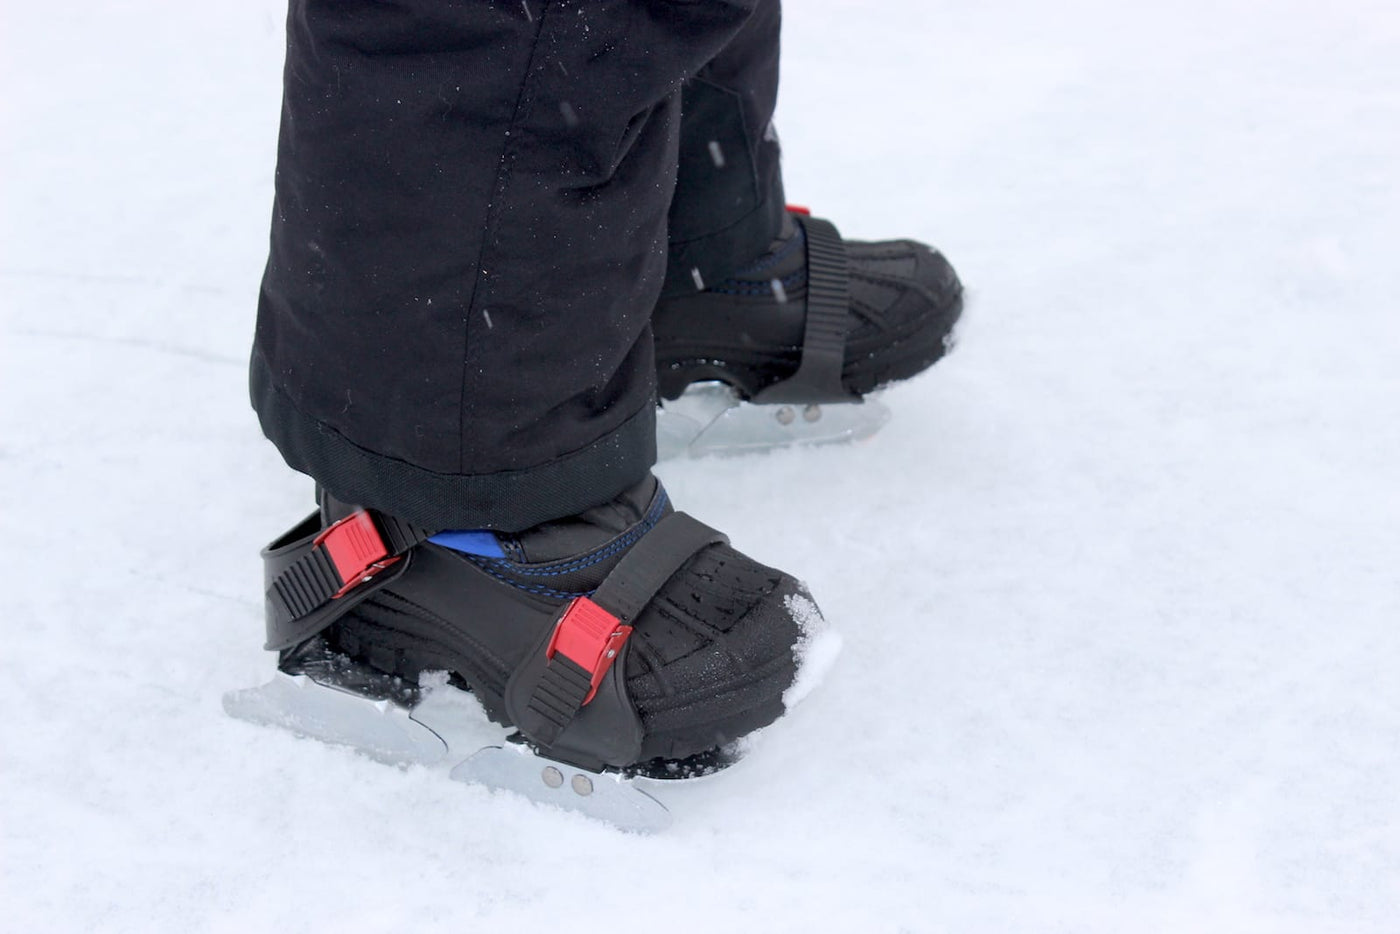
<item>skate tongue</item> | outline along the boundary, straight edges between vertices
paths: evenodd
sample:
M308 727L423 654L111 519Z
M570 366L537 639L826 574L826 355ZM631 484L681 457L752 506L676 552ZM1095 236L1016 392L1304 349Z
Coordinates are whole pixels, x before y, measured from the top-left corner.
M485 530L446 530L431 536L434 542L465 553L490 557L508 557L527 563L562 560L597 549L644 520L658 507L657 497L666 498L655 476L649 476L609 501L575 515L549 521L518 533L498 533ZM324 528L353 515L361 507L340 501L318 486L317 493Z
M513 535L500 535L506 550L516 560L530 563L561 560L585 554L606 544L645 520L657 510L664 510L666 496L655 477L648 475L644 480L605 503L573 516L550 521Z
M484 530L447 530L432 536L427 541L467 554L492 558L504 558L505 554L495 533Z

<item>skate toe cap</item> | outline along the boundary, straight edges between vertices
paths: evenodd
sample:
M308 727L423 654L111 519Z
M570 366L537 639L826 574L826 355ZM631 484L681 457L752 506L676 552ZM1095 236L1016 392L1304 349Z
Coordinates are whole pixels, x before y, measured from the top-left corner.
M795 612L796 600L813 607L804 587L788 574L760 565L726 546L717 546L696 557L640 617L628 659L627 685L645 731L644 756L682 757L726 744L776 720L784 711L783 696L797 676L797 649L806 637L803 613Z

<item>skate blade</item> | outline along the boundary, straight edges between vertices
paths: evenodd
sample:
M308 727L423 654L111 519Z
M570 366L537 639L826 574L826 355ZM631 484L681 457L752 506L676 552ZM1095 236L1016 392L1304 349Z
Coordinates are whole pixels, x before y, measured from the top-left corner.
M351 747L377 761L395 765L417 764L431 767L456 762L450 778L516 793L530 800L570 810L630 832L655 833L668 827L671 815L661 803L621 775L592 772L537 756L524 747L501 747L502 731L489 722L476 698L445 683L429 686L416 693L420 699L411 707L390 699L373 697L302 674L279 672L263 686L227 692L222 705L230 716L259 725L277 727L331 744ZM399 691L397 696L408 696L413 691Z
M258 687L227 692L223 698L224 711L230 716L260 725L279 727L300 735L336 745L352 746L377 761L391 764L435 764L448 756L449 749L445 740L432 729L415 719L411 710L387 699L375 700L332 685L323 684L303 674L292 675L279 671L269 683Z
M633 784L631 780L616 774L594 772L541 757L518 745L483 747L451 770L452 779L515 793L537 803L557 806L612 825L626 831L643 834L659 833L671 825L671 814L662 803Z
M801 405L763 405L742 401L732 388L720 382L693 383L678 399L661 402L657 417L658 459L758 452L795 446L852 442L870 437L890 420L889 408L870 395L861 402Z

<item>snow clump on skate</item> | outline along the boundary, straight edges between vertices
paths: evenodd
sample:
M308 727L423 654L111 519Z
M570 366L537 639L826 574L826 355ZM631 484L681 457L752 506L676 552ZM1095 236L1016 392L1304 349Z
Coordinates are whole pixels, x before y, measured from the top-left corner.
M814 601L804 594L791 594L784 598L785 607L803 634L793 647L797 673L792 683L784 692L782 698L785 709L791 710L819 685L833 665L842 648L842 639L824 618Z

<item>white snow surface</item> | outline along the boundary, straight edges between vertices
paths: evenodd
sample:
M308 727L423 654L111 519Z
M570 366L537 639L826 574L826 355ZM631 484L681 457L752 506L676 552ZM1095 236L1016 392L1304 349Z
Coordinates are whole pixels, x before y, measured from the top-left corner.
M59 931L443 931L1391 932L1400 931L1400 49L1400 13L1390 0L978 3L793 0L788 5L781 126L789 197L835 219L847 237L916 236L945 248L974 297L957 354L886 397L896 416L875 439L850 447L669 464L660 470L676 500L757 557L803 576L846 647L824 683L731 771L664 795L678 818L670 833L650 839L225 717L220 694L265 680L258 549L310 508L311 483L285 469L248 410L244 370L267 235L280 89L283 9L271 0L3 3L0 286L0 549L8 605L0 656L0 897L5 929Z
M838 658L843 644L840 634L830 627L814 601L802 594L794 594L783 599L788 612L800 628L802 635L794 646L793 651L798 670L792 684L784 691L782 698L785 709L790 712L820 685Z

